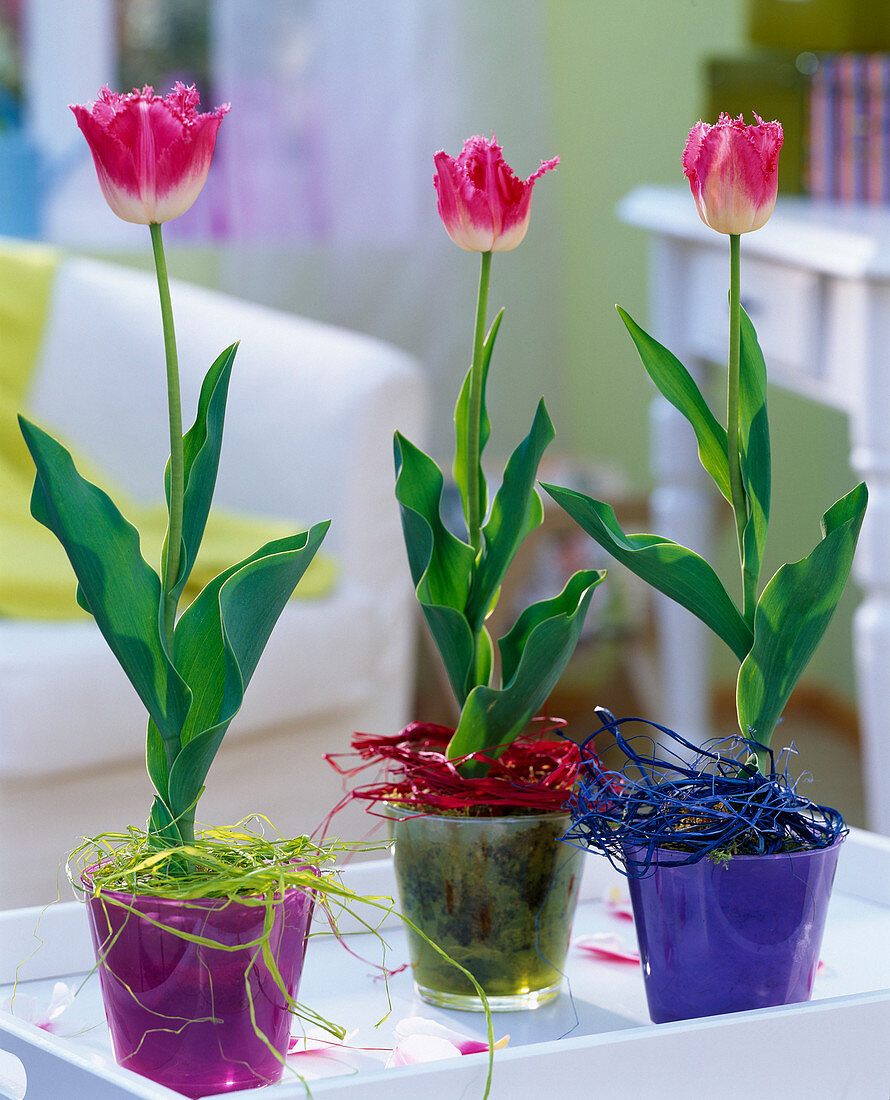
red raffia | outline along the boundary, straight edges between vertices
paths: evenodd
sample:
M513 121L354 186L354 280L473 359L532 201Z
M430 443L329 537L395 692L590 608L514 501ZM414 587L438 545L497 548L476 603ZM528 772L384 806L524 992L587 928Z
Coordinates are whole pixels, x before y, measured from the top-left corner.
M481 817L530 812L552 812L564 809L573 788L580 762L579 746L567 739L546 741L541 736L565 725L562 719L545 719L538 734L512 741L498 757L479 752L448 760L445 750L455 731L447 727L429 723L413 722L396 735L353 734L350 753L326 754L325 758L343 776L350 780L369 768L377 768L375 781L349 790L339 808L355 798L369 803L368 812L380 801L426 812L458 811ZM471 778L461 773L460 766L470 760L485 763L489 769L485 777ZM346 760L358 761L351 766L340 762Z

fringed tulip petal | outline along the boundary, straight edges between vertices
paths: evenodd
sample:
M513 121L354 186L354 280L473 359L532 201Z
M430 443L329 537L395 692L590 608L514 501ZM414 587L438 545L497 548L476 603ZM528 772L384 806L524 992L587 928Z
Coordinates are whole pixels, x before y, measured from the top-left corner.
M97 100L87 105L71 105L77 121L90 147L102 192L113 212L123 220L139 224L161 223L178 217L189 209L204 186L213 157L218 129L229 104L209 113L199 114L199 99L195 88L178 83L166 98L156 95L150 85L122 96L103 87Z
M689 182L699 215L704 223L716 231L727 234L739 234L753 231L763 226L771 215L777 196L778 160L783 141L783 131L780 122L765 122L755 114L757 125L745 126L742 115L735 119L723 113L714 126L699 121L690 132L683 156L683 170Z
M434 181L438 197L438 210L447 231L456 244L466 250L482 252L511 250L521 243L528 229L532 192L536 179L559 164L559 157L541 163L541 167L524 181L518 178L503 159L502 150L494 138L489 141L478 135L465 141L462 151L456 159L442 151L435 154L436 173Z

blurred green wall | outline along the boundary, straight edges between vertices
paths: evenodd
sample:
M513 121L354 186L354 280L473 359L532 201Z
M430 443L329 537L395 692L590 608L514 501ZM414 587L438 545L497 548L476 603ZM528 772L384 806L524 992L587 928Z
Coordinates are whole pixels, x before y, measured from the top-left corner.
M613 210L619 198L641 183L682 183L680 160L686 136L701 112L701 62L710 53L739 50L743 44L743 4L737 0L545 0L550 51L551 102L557 147L562 159L557 189L560 212L563 293L561 320L567 357L566 370L573 398L567 405L561 445L596 457L615 456L639 485L648 482L646 410L652 391L613 305L619 303L638 319L646 316L645 234L617 222Z

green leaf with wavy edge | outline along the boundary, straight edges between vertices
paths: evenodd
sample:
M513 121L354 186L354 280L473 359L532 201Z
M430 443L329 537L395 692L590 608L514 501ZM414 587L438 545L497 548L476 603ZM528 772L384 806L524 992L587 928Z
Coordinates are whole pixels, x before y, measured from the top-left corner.
M20 416L20 427L38 470L31 498L31 514L58 537L69 559L83 597L104 637L168 745L178 745L179 732L190 704L189 692L168 659L158 620L161 592L160 578L141 555L138 531L123 517L107 493L80 476L68 451L50 435Z
M575 491L541 483L543 487L564 510L609 553L643 580L691 611L719 636L742 661L753 643L753 634L711 566L702 558L687 548L660 536L648 534L625 535L611 507Z
M467 513L469 476L468 465L468 435L470 388L472 373L472 366L464 379L455 409L454 418L456 441L453 469L454 479L460 493L465 522L469 528L469 518ZM496 316L483 343L481 370L481 415L479 449L480 461L490 434L490 420L486 405L486 390L489 368L496 338L504 313L502 308ZM479 495L481 514L485 515L488 507L487 484L480 462L476 472L479 482Z
M731 502L727 449L727 431L716 419L694 380L684 365L667 349L642 329L622 308L616 307L636 346L643 366L662 395L688 420L696 435L700 462L727 501Z
M197 556L210 510L218 469L226 408L228 388L238 344L236 342L221 353L210 367L202 383L195 422L183 437L184 479L182 549L179 577L173 589L176 600L180 597ZM168 462L164 477L166 498L169 506L170 482L170 467ZM166 542L165 538L162 561L166 561Z
M467 685L475 676L473 636L465 615L475 560L473 549L448 531L441 519L441 501L444 484L443 476L434 461L397 432L394 439L396 478L395 493L399 506L410 571L418 600L444 664L451 684L460 706L466 695Z
M506 747L539 711L555 687L576 647L594 589L605 578L605 571L585 570L575 574L558 597L531 605L521 614L514 627L499 643L502 659L504 686L500 689L480 685L472 689L462 709L459 724L447 748L447 755L453 759L473 752ZM469 765L467 775L478 770Z
M498 590L519 546L528 533L540 525L543 519L543 507L534 486L538 468L545 449L556 435L542 399L537 408L530 432L517 447L507 463L501 485L494 499L489 519L483 528L482 552L476 568L467 606L467 617L472 629L478 629L491 609Z
M741 315L741 340L739 406L740 410L740 447L741 471L747 499L748 518L743 535L743 569L748 576L751 593L756 594L768 531L771 488L771 468L770 441L767 408L767 375L765 363L752 322L742 308Z
M861 483L826 512L822 519L823 538L809 555L799 561L781 566L760 595L755 614L753 647L741 666L737 684L737 706L740 729L748 732L763 745L769 745L772 734L793 689L818 645L833 615L847 581L867 503L867 488Z
M328 521L314 525L308 532L270 542L242 562L225 571L207 585L178 621L175 634L178 667L193 691L194 703L182 735L182 749L170 769L168 806L175 817L187 819L202 790L204 779L229 725L241 706L244 694L271 632L299 581L320 546L329 525Z

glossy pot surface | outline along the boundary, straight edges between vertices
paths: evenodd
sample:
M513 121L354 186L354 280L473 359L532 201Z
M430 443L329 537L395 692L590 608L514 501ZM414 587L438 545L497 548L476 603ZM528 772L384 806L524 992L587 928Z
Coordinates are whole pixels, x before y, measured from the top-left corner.
M693 864L657 867L646 877L628 880L651 1019L658 1023L801 1002L811 997L832 886L842 840L830 847L768 856L736 856L723 863L705 859ZM664 850L658 858L684 857Z

